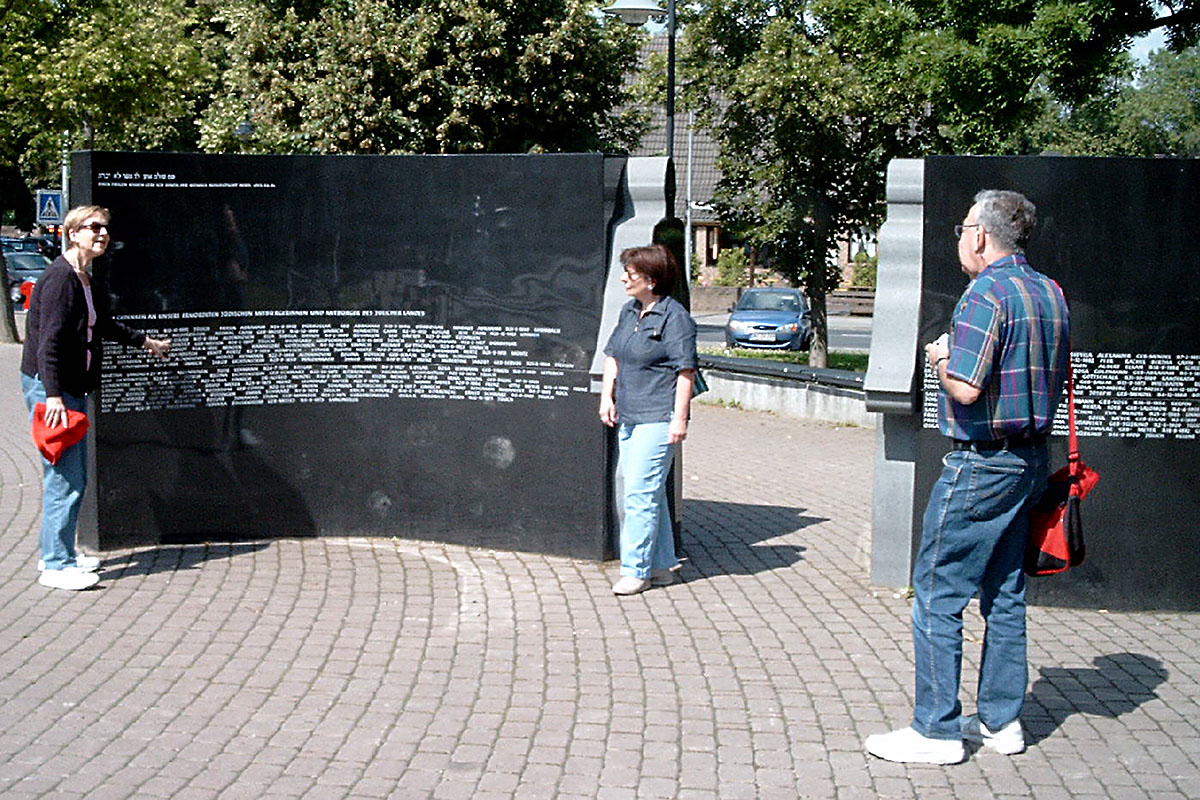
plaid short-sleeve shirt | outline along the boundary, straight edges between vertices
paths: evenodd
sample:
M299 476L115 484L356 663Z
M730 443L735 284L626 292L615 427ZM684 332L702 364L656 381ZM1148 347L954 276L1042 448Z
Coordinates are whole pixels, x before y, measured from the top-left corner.
M1063 393L1069 362L1069 312L1062 291L1054 281L1031 268L1023 252L1004 257L989 265L967 286L953 313L947 374L982 390L979 399L971 405L957 404L943 389L939 391L938 426L947 437L963 440L992 440L1008 437L1025 437L1048 432Z

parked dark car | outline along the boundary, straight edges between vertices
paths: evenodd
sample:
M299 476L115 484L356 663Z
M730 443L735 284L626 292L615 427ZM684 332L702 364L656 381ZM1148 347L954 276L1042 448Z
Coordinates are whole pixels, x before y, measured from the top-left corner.
M812 337L810 311L802 292L796 289L776 288L754 288L746 291L733 309L725 330L726 346L732 347L767 348L801 350L808 348Z
M15 307L24 304L25 298L22 292L22 286L29 281L36 282L42 275L47 267L51 264L51 260L36 250L30 251L12 251L6 250L3 254L6 270L6 277L11 299Z
M41 239L34 237L0 237L0 250L6 254L10 252L39 252L41 248Z

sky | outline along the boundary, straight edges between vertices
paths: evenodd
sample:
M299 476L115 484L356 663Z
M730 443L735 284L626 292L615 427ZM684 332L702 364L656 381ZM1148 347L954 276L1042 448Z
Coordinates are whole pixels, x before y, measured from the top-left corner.
M1164 30L1159 28L1142 37L1135 39L1133 45L1130 49L1130 52L1137 61L1143 64L1148 62L1149 53L1153 50L1162 49L1165 45Z

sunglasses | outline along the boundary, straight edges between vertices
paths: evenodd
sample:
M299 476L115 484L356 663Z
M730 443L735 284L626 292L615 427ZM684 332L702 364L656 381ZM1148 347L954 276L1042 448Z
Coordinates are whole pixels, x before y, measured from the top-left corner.
M94 222L82 225L81 225L78 230L89 230L94 234L98 234L102 231L107 231L109 226L105 223Z

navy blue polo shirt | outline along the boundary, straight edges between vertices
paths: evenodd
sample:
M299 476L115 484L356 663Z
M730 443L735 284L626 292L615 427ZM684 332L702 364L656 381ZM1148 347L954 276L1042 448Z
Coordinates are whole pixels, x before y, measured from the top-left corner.
M673 414L678 371L697 367L695 322L687 310L670 296L657 301L644 317L640 317L642 306L635 298L622 307L617 324L603 352L619 362L615 399L619 423L632 424L670 421Z

